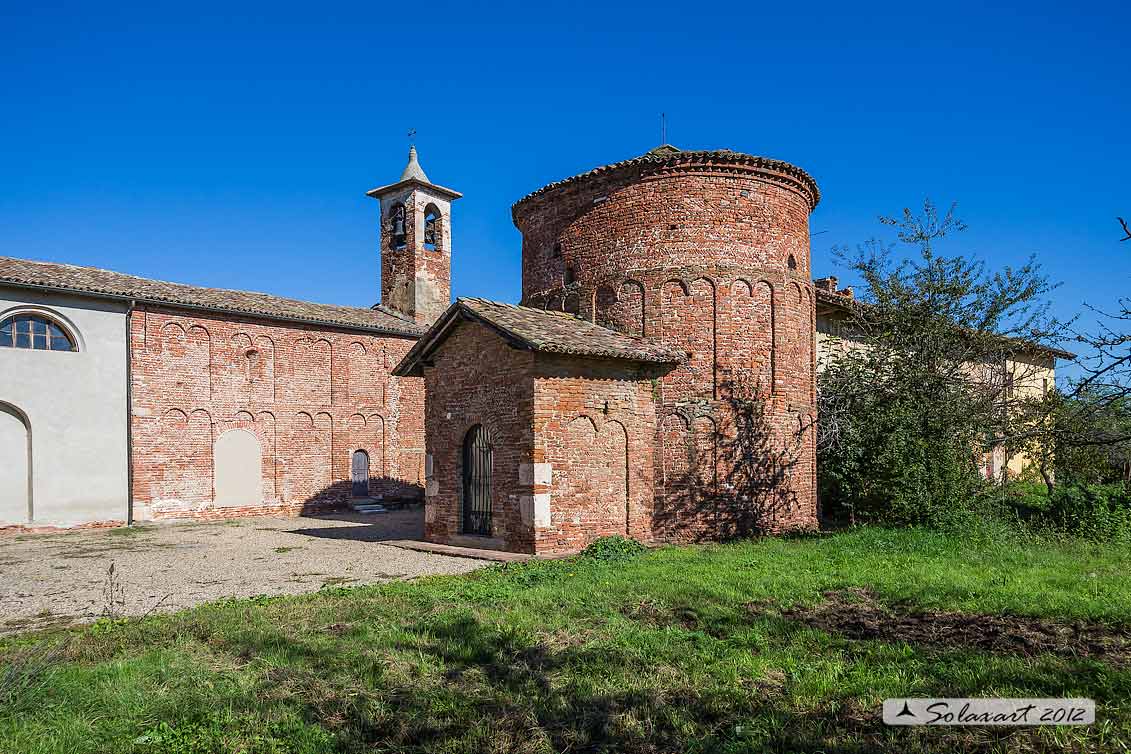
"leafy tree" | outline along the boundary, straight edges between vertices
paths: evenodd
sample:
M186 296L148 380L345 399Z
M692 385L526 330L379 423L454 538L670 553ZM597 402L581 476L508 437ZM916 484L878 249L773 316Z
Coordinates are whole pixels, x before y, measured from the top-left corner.
M1014 411L1024 400L1014 386L1028 382L1033 368L1012 359L1020 352L1053 345L1066 337L1066 325L1048 314L1048 295L1054 288L1033 258L1020 267L991 270L975 258L940 255L935 247L940 240L966 229L951 208L943 214L928 200L919 214L906 209L900 217L880 217L882 223L895 228L900 245L913 249L905 258L898 258L899 245L870 241L854 249L833 249L840 263L858 275L864 284L847 324L846 338L833 348L819 377L818 464L824 508L845 513L850 519L887 523L943 525L968 511L974 504L985 481L979 470L979 452L1002 442L1015 431Z

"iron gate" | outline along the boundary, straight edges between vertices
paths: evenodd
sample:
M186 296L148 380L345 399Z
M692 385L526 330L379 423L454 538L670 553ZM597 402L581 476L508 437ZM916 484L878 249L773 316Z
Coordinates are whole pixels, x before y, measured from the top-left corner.
M476 425L470 429L465 437L463 449L463 532L467 534L491 535L491 479L492 451L489 434L482 425Z

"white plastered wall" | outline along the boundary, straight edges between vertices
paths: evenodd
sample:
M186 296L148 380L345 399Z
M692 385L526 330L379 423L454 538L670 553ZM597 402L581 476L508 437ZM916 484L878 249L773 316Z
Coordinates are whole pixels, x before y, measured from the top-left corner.
M0 347L0 402L12 407L27 420L31 447L31 518L13 515L10 506L0 505L4 520L0 524L69 525L99 521L126 521L128 493L126 304L120 302L0 286L0 320L21 312L42 314L60 323L78 342L78 352L59 352ZM0 450L0 464L28 449L14 447L18 440L4 440ZM17 433L5 432L2 437L12 439Z

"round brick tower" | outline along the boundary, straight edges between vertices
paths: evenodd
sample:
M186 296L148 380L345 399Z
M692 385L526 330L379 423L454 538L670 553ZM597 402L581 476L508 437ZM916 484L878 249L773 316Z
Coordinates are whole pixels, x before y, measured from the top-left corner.
M806 172L788 163L729 151L684 151L665 145L640 156L548 185L522 199L512 207L513 221L522 234L523 304L540 308L561 309L633 336L655 339L687 353L687 360L656 383L657 418L654 531L657 540L718 539L766 530L816 526L814 297L810 275L809 216L819 199L817 184Z

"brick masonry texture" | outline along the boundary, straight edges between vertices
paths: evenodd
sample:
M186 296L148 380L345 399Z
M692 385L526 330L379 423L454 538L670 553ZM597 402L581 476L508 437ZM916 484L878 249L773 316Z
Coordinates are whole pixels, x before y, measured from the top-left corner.
M257 318L146 306L131 314L132 463L135 518L197 517L202 518L309 513L337 507L350 496L350 461L353 450L364 449L370 458L370 494L417 497L422 493L424 392L422 379L390 377L389 371L415 343L413 338L377 336L371 333L276 323ZM261 452L262 502L246 506L215 505L216 441L229 430L245 430L257 438Z
M436 542L493 547L542 554L574 552L600 536L617 535L652 540L654 408L652 378L670 366L645 365L630 361L541 353L512 347L498 334L479 322L461 321L436 348L425 371L427 394L426 442L429 454L425 537ZM478 425L487 429L491 442L491 530L486 541L463 534L463 445L470 431Z
M533 462L534 444L534 352L511 348L500 336L475 322L460 322L450 337L439 345L424 373L428 398L426 406L426 444L428 449L425 538L442 543L461 544L463 514L462 452L465 436L478 424L488 431L492 448L491 479L490 485L492 506L490 541L477 546L534 553L533 527L523 524L519 498L531 492L520 478L520 467Z
M627 163L546 188L515 204L513 218L523 237L523 304L567 311L624 333L658 341L687 353L686 362L663 377L656 386L657 430L654 437L656 491L652 527L656 540L683 541L722 538L763 530L775 531L816 526L814 293L811 284L808 219L817 198L815 186L785 172L716 153L681 153L660 161Z
M620 361L594 360L538 355L535 367L534 463L547 463L551 484L531 487L530 494L549 493L549 525L535 528L537 553L576 552L600 536L620 535L651 542L654 510L653 445L656 423L651 380L656 368Z

